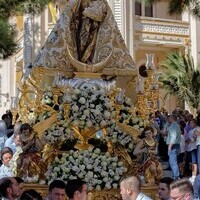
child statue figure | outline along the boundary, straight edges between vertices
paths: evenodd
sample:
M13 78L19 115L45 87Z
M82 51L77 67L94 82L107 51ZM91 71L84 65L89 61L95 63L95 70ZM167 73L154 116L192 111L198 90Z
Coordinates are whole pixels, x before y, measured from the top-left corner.
M26 181L36 181L40 178L41 180L42 168L42 158L41 153L44 146L44 145L39 138L38 139L37 133L34 132L32 128L28 123L25 123L21 125L20 130L20 135L22 152L17 160L17 174L19 177L23 177Z
M141 177L144 177L144 182L145 180L146 185L153 185L157 184L162 175L162 167L156 156L157 154L157 143L155 139L153 134L154 132L153 128L149 126L146 126L140 137L141 138L140 142L137 143L133 153L137 158L137 164L136 166L137 170L137 174L140 174Z

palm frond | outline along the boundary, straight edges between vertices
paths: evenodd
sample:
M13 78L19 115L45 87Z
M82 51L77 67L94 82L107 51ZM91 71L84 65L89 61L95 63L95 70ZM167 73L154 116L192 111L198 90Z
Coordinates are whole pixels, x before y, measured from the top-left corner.
M15 39L16 32L15 27L10 25L9 24L7 20L0 19L0 37L1 35L0 44L0 58L6 59L7 58L15 52L17 51L18 47L17 42L16 44L14 37Z
M197 109L200 105L200 75L200 71L197 67L196 69L195 67L193 59L189 53L185 55L180 52L170 52L172 53L168 54L166 58L163 63L162 63L166 70L161 76L160 79L161 84L162 82L163 88L167 90L168 94L172 94L175 95L180 98L185 100L189 105Z

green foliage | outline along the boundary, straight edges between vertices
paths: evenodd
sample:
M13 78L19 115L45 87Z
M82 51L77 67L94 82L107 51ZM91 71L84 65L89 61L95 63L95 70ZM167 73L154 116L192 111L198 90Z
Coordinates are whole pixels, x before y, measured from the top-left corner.
M14 14L25 13L36 14L42 11L45 7L51 0L0 0L0 18L7 18L12 15Z
M185 11L189 11L192 15L198 18L200 18L200 4L199 0L169 0L168 3L168 12L170 15L177 14L181 14ZM146 3L150 3L166 1L164 0L141 0L139 1L144 1Z
M36 14L40 13L51 0L0 0L0 50L0 58L4 58L3 59L7 58L17 51L17 44L15 41L16 30L14 26L9 25L8 20L9 17L13 15L21 14L23 13Z
M14 39L16 34L16 31L14 26L9 25L7 20L0 19L0 36L0 58L2 58L4 59L8 57L14 53L17 49L17 45Z
M200 72L199 68L195 68L193 60L190 54L185 55L180 52L173 52L169 54L168 53L166 60L162 63L165 68L166 68L166 72L161 75L160 80L162 82L163 86L168 92L168 94L170 94L177 95L180 99L184 99L190 106L194 108L198 108L200 105Z

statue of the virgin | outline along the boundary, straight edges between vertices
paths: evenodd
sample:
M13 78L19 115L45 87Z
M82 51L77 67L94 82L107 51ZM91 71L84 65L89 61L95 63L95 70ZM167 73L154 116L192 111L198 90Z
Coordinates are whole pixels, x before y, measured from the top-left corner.
M106 0L69 0L61 16L40 52L34 65L35 67L40 66L51 68L55 68L68 71L94 72L98 72L107 75L134 75L136 72L134 63L127 49L111 10Z

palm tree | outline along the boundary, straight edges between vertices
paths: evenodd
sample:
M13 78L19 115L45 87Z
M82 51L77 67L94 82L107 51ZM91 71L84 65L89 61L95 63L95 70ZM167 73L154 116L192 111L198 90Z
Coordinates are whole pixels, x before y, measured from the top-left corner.
M162 83L163 88L167 90L167 94L172 94L177 96L181 99L182 99L189 104L188 105L196 109L200 106L200 70L194 66L193 58L192 58L190 54L184 54L180 52L172 52L167 55L166 60L163 61L162 65L165 67L166 71L162 74L160 78L160 82Z
M1 0L0 3L0 37L0 58L6 59L7 58L16 52L17 48L17 44L15 40L16 31L15 27L10 25L8 21L9 17L13 15L25 13L30 13L34 14L36 13L40 13L51 0Z
M4 59L8 57L14 53L17 49L17 45L14 39L16 34L16 31L14 26L9 25L7 20L0 19L0 36L0 58L2 58Z
M192 15L198 18L200 18L200 4L199 0L169 0L168 3L168 11L170 15L177 14L181 14L185 11L189 11ZM163 1L167 1L165 0L141 0L144 1L146 3L151 3Z

